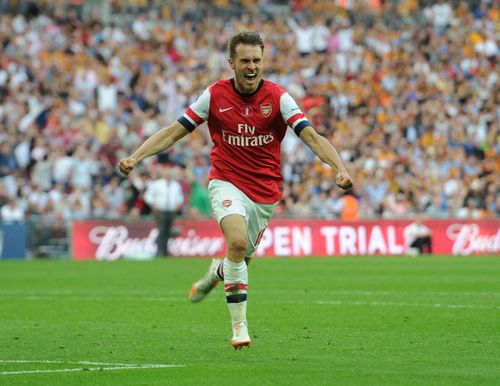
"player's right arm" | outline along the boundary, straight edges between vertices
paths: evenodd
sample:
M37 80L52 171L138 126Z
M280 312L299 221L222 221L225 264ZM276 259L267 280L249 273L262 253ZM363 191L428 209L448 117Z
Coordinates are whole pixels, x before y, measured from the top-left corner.
M144 159L168 149L178 141L189 133L189 132L182 124L176 121L169 126L162 129L155 133L150 137L129 157L120 160L118 164L118 168L124 175L128 175L133 170L136 165Z
M189 106L183 115L169 126L160 130L147 139L130 157L120 160L118 164L118 168L123 174L128 175L140 161L146 158L168 149L178 141L192 131L199 125L208 119L210 104L210 93L208 87L197 100Z

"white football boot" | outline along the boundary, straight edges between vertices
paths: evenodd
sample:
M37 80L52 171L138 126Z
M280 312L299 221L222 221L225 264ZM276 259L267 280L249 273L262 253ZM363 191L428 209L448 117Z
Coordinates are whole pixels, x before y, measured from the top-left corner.
M199 302L205 298L215 287L221 281L217 274L217 270L223 260L219 258L214 258L211 263L207 272L204 277L194 283L191 288L189 292L189 298L191 302L195 303Z
M252 342L248 333L247 321L240 321L238 322L234 322L232 327L233 333L233 337L230 342L234 349L240 349L244 346L250 346Z

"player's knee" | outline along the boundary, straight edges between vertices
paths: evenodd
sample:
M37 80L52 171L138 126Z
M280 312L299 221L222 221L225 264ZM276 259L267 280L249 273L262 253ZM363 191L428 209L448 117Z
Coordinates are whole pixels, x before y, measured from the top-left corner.
M243 238L233 238L235 239L228 240L228 248L231 254L242 258L243 259L245 257L247 248L247 240Z

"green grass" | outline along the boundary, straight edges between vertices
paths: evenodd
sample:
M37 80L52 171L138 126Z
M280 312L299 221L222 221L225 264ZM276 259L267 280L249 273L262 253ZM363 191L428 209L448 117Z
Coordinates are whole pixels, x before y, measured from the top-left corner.
M248 316L254 343L251 348L235 351L229 346L230 330L229 317L221 288L200 304L189 304L186 295L191 283L206 270L208 259L171 259L149 262L88 262L58 261L0 262L0 385L259 385L500 385L500 257L436 258L259 259L253 262L250 269ZM171 364L185 367L106 370L115 364ZM80 363L84 361L107 363L111 365Z

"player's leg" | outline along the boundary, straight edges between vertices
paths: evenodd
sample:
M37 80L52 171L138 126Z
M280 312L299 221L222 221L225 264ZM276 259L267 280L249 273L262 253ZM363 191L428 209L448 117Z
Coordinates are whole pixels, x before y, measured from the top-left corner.
M243 194L233 185L227 182L218 180L213 180L208 184L209 196L212 210L220 224L225 217L233 214L237 214L241 216L245 216L245 209L243 203ZM219 282L224 280L222 258L213 259L207 272L203 277L194 283L189 292L189 297L192 302L198 302L204 299L216 286Z
M233 185L225 181L213 180L209 184L209 194L212 209L219 223L226 242L226 256L218 271L218 276L224 280L224 287L226 295L226 299L231 316L233 331L232 345L236 348L251 344L247 326L246 315L248 276L247 266L243 259L250 254L247 253L249 244L247 232L248 210L248 203L251 202L246 195Z
M194 283L191 288L189 292L189 297L191 302L195 303L199 302L205 298L220 282L224 280L223 265L223 258L213 258L205 275ZM245 257L245 264L250 265L251 257Z
M233 335L231 342L234 348L239 348L250 345L251 341L248 332L248 325L246 315L247 300L248 274L245 258L248 246L247 231L247 225L244 217L237 214L232 214L223 218L220 225L226 241L227 249L226 257L223 262L224 287L228 306L231 318Z
M235 334L242 338L233 339L236 349L251 342L247 332L246 315L246 301L240 301L241 305L236 305L238 300L246 299L246 291L248 283L248 273L246 269L268 223L274 209L275 205L261 205L253 203L249 198L233 185L227 182L213 179L209 184L209 193L212 209L220 225L226 239L228 259L213 259L207 274L203 278L194 283L189 295L192 302L201 301L216 285L220 281L224 280L226 284L232 284L233 279L238 284L247 284L237 286L235 294L231 293L227 294L228 305L230 312L235 308L234 317L232 312L232 320L240 319L246 321L235 325L245 327ZM233 271L227 276L227 266L236 266L236 275ZM235 289L232 285L227 289Z
M256 204L244 195L242 199L245 212L245 216L231 215L224 218L221 223L221 228L226 238L227 246L227 256L224 260L223 268L224 283L228 305L231 314L233 329L233 337L230 343L237 349L251 344L246 316L247 295L248 283L248 272L247 268L253 254L255 252L272 215L275 205Z
M191 302L195 303L199 302L205 298L223 279L223 272L222 274L223 264L222 266L223 259L219 258L213 258L207 271L204 276L195 282L192 286L189 292L189 298Z

